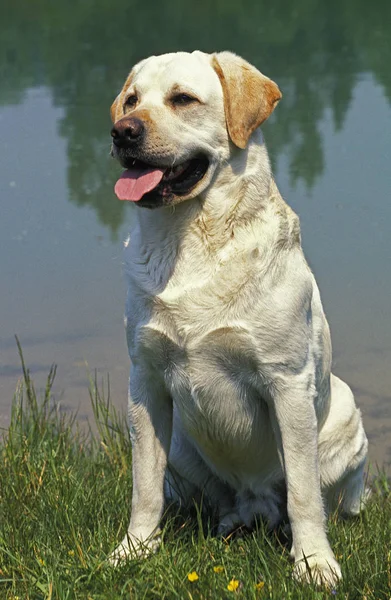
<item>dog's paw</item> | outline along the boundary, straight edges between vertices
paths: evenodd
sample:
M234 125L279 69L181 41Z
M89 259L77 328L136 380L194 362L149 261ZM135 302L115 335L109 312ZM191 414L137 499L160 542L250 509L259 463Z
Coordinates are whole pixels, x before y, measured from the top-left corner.
M283 518L281 507L281 495L270 487L264 486L255 493L245 492L238 494L237 507L242 522L249 528L253 527L254 523L258 518L262 519L270 531L276 528Z
M217 535L223 537L227 536L236 529L243 524L241 517L236 512L232 512L223 516L220 520L217 531Z
M125 561L138 558L145 558L157 551L161 543L161 539L158 532L148 537L145 537L141 535L127 534L123 540L109 556L108 560L111 565L116 566Z
M313 584L316 586L324 586L330 588L334 588L342 577L340 566L332 554L324 554L317 553L296 561L294 567L293 576L298 581Z
M366 506L372 495L372 490L368 486L363 488L361 494L356 497L351 498L348 496L344 499L342 507L342 512L345 516L350 517L357 517Z

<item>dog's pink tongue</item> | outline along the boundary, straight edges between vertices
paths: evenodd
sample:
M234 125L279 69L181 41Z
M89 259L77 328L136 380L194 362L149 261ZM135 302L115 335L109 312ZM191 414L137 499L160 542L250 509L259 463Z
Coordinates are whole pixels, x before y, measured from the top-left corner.
M120 200L139 201L143 195L154 189L160 182L164 174L164 169L150 168L144 169L132 168L125 170L117 182L114 189L115 193Z

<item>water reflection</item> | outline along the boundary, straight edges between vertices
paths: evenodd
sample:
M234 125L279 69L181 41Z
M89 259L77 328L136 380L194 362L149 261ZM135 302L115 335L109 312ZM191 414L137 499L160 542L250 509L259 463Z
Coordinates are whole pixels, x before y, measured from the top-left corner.
M115 234L124 218L124 205L109 201L117 168L109 159L109 126L108 107L131 65L144 56L178 49L189 50L197 48L207 51L229 48L245 57L278 81L284 93L284 99L273 118L273 136L267 136L270 153L276 158L283 150L289 158L291 184L302 180L309 189L323 172L324 152L319 125L327 110L331 111L336 132L343 125L357 82L366 71L383 87L386 97L391 101L391 46L389 42L389 24L391 20L391 3L387 0L378 0L369 5L366 0L295 0L277 0L267 6L255 0L242 6L231 0L202 0L190 5L179 0L160 3L131 0L98 0L92 5L86 0L69 0L63 4L41 0L3 0L0 24L0 78L7 84L0 87L0 103L5 104L20 103L27 88L44 84L51 87L55 104L64 110L59 132L67 142L68 180L71 201L78 205L92 205L103 223ZM370 118L369 110L362 118Z
M118 405L125 407L128 363L122 320L124 292L121 282L121 240L125 237L133 206L115 200L112 189L119 167L109 156L110 132L109 106L133 63L150 54L198 48L207 51L231 49L256 65L279 84L285 96L264 130L281 191L301 218L304 248L315 271L331 326L334 346L334 371L353 386L371 442L371 459L391 464L391 420L389 416L391 343L390 299L391 294L389 225L391 218L389 157L391 152L391 46L389 42L390 0L376 0L370 5L365 0L275 0L267 7L257 0L240 4L231 0L199 1L190 5L177 0L160 3L136 0L68 0L62 4L45 0L2 0L0 22L0 195L5 206L0 219L1 326L0 333L0 429L5 423L20 366L13 335L18 334L38 387L52 361L59 364L55 394L68 406L80 406L79 417L89 413L86 369L111 375L112 395Z

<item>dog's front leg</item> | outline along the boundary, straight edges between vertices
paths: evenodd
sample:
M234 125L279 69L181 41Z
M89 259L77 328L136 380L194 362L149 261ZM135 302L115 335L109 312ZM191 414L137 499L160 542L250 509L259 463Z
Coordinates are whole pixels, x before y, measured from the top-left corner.
M172 426L172 401L165 388L164 383L152 374L143 372L140 368L132 368L130 377L129 394L129 414L132 449L133 488L131 516L129 527L124 539L111 555L111 561L115 563L128 557L146 555L156 550L160 543L159 526L164 507L164 480L171 438Z
M293 540L291 553L295 561L294 574L296 578L314 582L318 584L334 585L341 577L340 567L335 559L326 535L325 518L321 494L318 458L318 441L317 422L314 404L314 392L310 377L292 375L282 382L280 381L275 385L271 413L279 452L286 480L288 499L288 513L292 531Z

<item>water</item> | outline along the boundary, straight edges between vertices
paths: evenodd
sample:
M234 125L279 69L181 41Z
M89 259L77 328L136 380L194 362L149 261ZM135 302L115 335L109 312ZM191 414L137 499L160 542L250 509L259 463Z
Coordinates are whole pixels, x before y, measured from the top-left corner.
M21 371L13 334L19 335L27 362L39 387L52 362L59 365L54 394L65 409L78 407L80 420L90 415L87 385L89 371L102 379L109 373L112 400L119 407L125 407L128 365L122 321L124 289L121 273L122 241L131 222L133 208L116 200L111 189L120 168L109 158L109 107L131 66L142 57L167 51L232 49L278 82L285 96L264 129L280 191L301 217L303 245L321 289L323 301L331 325L334 349L334 371L352 385L363 414L370 440L372 461L391 464L391 310L390 162L391 154L391 47L389 43L390 1L378 0L369 5L365 0L299 1L280 0L266 7L256 0L243 5L227 0L186 6L182 1L158 3L123 0L77 0L60 3L3 0L0 18L0 277L0 426L7 426L11 400Z

